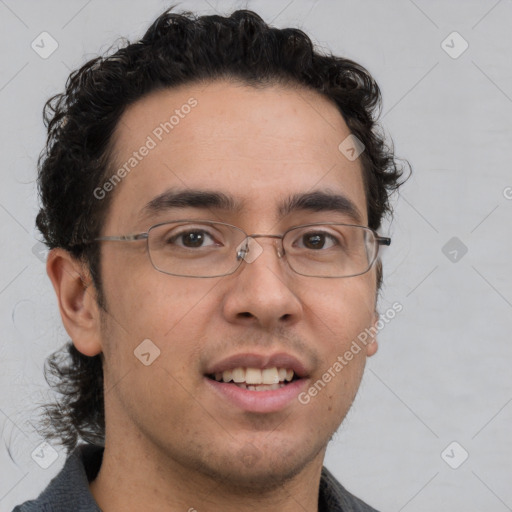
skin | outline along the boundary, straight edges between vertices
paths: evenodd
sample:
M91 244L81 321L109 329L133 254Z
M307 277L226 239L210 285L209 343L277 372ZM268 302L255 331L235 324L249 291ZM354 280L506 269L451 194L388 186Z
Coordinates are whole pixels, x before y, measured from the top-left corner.
M377 352L377 341L369 344L306 406L295 400L278 412L261 414L245 412L213 393L204 381L206 365L240 352L268 353L287 352L299 358L308 370L307 390L347 349L360 332L376 323L376 266L364 275L345 279L326 279L298 276L277 255L271 238L257 240L265 251L251 264L244 263L233 276L199 279L170 276L155 270L148 259L145 242L102 242L101 268L107 312L99 309L87 269L60 248L50 252L47 269L56 291L64 326L79 351L88 356L104 353L106 445L101 471L89 488L102 510L183 510L268 511L317 510L320 474L327 444L349 410L359 386L367 357ZM260 89L221 81L153 93L126 109L114 139L116 165L121 166L163 120L193 96L199 103L115 188L102 235L122 235L146 231L151 225L175 218L199 218L224 221L240 227L248 233L282 233L291 226L324 220L356 223L344 213L295 211L281 218L277 206L291 194L320 190L344 195L356 205L363 225L367 225L366 203L360 162L346 160L337 147L351 133L334 105L315 92L274 85ZM245 204L240 211L197 208L174 209L151 217L140 215L147 202L169 189L218 190ZM144 366L133 354L138 345L148 337L162 351L150 366Z

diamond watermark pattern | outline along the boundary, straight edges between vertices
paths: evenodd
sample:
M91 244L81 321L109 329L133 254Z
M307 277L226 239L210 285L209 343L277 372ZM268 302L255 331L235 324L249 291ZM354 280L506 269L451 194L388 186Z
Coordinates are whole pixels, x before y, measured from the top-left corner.
M161 352L159 348L149 339L145 339L140 343L134 351L134 355L146 366L149 366L160 356Z
M43 442L32 451L31 455L32 459L43 469L47 469L58 459L59 455L57 451L47 442Z
M247 238L237 247L236 252L238 258L243 258L247 263L251 263L255 261L263 252L263 248L252 238Z
M257 447L250 443L248 443L238 452L237 459L242 460L243 464L248 467L252 467L262 456L261 451Z
M57 49L59 45L57 41L47 32L43 31L32 41L31 46L34 51L43 59L49 58Z
M37 242L32 248L32 252L42 263L46 262L49 251L49 250L46 245L41 242Z
M468 42L464 39L460 33L454 31L447 36L441 43L441 48L453 59L457 59L467 50L469 46Z
M365 147L362 141L352 134L347 137L339 144L338 148L341 153L350 161L354 161L365 151Z
M464 449L464 447L457 442L453 441L443 450L441 454L441 458L453 469L457 469L466 461L470 454Z
M468 251L468 247L457 237L452 237L441 249L444 255L453 263L457 263L465 256Z

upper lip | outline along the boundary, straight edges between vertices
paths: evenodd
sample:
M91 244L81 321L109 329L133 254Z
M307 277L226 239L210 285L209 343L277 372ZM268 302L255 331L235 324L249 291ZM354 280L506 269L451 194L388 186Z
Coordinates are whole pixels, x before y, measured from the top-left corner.
M221 373L225 370L230 370L241 367L245 368L249 367L262 369L275 367L280 368L292 369L298 378L302 378L307 376L308 372L305 365L299 359L292 355L284 352L270 354L264 354L248 353L236 354L223 359L209 366L206 371L206 375L213 375L217 373Z

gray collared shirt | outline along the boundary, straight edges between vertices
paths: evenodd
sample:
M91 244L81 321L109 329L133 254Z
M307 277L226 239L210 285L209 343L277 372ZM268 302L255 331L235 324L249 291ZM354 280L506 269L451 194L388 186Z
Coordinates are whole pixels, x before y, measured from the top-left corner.
M53 479L37 499L26 502L14 508L13 512L101 512L90 491L89 484L97 476L103 457L103 447L90 444L80 444L67 459L63 468ZM348 492L324 466L322 473L319 494L318 512L378 512Z

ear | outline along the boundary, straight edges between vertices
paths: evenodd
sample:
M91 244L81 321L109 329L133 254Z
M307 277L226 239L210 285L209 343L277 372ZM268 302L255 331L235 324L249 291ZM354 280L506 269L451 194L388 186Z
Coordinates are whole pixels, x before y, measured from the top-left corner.
M86 266L67 251L61 248L51 249L48 255L46 269L57 296L63 325L78 351L87 356L95 356L102 351L100 332L100 310L97 303L95 289L92 283L92 279Z
M371 330L375 330L375 335L371 336L370 342L366 345L366 349L367 357L371 357L376 353L378 349L378 345L377 336L378 329L377 325L379 320L379 315L375 309Z

